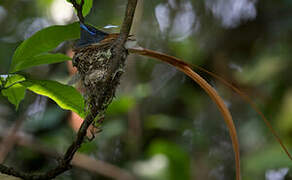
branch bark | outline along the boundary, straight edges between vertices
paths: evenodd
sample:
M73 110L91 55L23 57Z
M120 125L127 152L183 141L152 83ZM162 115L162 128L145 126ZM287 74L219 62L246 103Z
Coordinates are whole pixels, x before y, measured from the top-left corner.
M92 173L100 174L100 175L114 179L125 180L135 180L136 178L129 172L116 166L106 162L93 158L81 153L76 152L71 162L72 166L85 170ZM46 145L43 144L35 139L29 135L22 132L17 132L15 135L15 141L16 145L26 147L37 153L53 158L58 158L62 156L59 152ZM1 131L0 135L0 139L4 139L11 133L8 131Z
M1 143L0 144L0 163L3 163L6 157L10 151L12 149L13 149L16 139L16 135L19 130L21 127L24 120L24 118L22 114L14 123L10 129L9 133L3 138Z
M84 23L84 17L82 13L83 6L84 4L84 0L81 0L80 6L76 1L77 0L70 0L70 1L73 5L77 12L77 16L78 16L80 22Z
M111 74L114 74L114 71L118 68L122 58L124 49L124 45L128 38L131 28L134 17L135 11L137 4L137 0L128 0L128 1L124 18L123 23L121 28L119 37L116 40L114 44L113 52L115 55L115 56L112 60L113 65L111 67ZM107 77L107 79L111 78L113 77Z

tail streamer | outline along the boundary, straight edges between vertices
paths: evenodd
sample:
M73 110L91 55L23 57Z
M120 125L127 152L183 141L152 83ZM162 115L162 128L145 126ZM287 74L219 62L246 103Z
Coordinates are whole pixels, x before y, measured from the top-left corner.
M192 70L192 66L177 58L172 56L167 55L162 53L139 47L140 48L128 48L129 52L140 55L149 57L160 60L173 66L184 73L196 82L210 97L216 104L224 118L226 124L229 130L229 132L231 139L234 152L235 160L236 176L236 180L240 180L241 175L240 166L240 158L239 143L238 141L236 129L230 113L223 100L217 93L215 89L198 74Z

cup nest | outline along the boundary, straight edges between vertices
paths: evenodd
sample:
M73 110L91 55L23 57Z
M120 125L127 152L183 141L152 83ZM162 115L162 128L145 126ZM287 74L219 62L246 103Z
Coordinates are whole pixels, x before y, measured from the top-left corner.
M79 75L82 82L82 88L84 91L84 96L86 100L87 108L92 112L98 111L99 115L105 111L107 107L111 102L115 95L116 89L119 84L121 75L123 74L125 66L125 61L128 54L127 50L125 49L122 50L122 55L117 67L113 61L113 57L115 56L113 49L113 42L108 42L104 44L95 44L80 48L74 49L75 54L73 58L73 64L78 70Z

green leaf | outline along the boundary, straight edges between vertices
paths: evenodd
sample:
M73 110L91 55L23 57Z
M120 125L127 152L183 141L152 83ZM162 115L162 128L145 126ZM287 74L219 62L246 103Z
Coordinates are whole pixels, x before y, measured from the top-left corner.
M15 67L15 71L17 71L28 68L34 66L42 65L45 64L49 64L61 62L69 60L71 60L71 58L63 54L58 53L58 54L43 53L32 57L28 57L27 59L22 59L22 61Z
M0 75L0 86L2 89L2 86L4 86L8 77L8 75L4 74L6 75Z
M93 0L84 0L84 5L83 6L82 13L84 17L88 15L89 14L93 4ZM76 0L76 1L79 5L81 2L81 0ZM68 0L66 1L71 3L71 0Z
M19 83L25 81L25 79L23 76L16 74L12 74L14 75L2 75L0 76L2 84L4 82L6 83L1 85L5 88L1 90L2 95L8 98L9 102L10 102L15 105L17 111L20 102L24 99L25 95L26 88Z
M29 38L23 42L16 50L13 56L11 65L10 72L14 72L25 69L31 67L43 64L49 64L64 61L70 59L69 57L65 57L65 55L46 53L51 51L57 47L61 42L68 40L76 39L80 37L80 29L78 23L73 23L73 24L61 26L59 25L55 26L51 26L40 31L39 31Z
M88 15L89 14L93 4L93 0L84 0L84 5L83 6L82 13L84 17ZM80 5L81 0L77 0L77 1Z
M0 75L0 77L1 81L5 83L4 86L4 88L8 88L14 84L17 83L21 82L26 80L24 76L17 74L10 74L6 75Z
M31 80L31 79L21 83L24 86L28 89L38 94L49 97L50 98L56 102L60 107L64 109L73 111L83 118L85 117L84 106L84 100L81 94L74 88L70 86L61 84L61 83L55 81L43 80Z
M7 97L10 103L14 104L17 111L20 102L24 99L26 90L26 88L19 84L16 84L11 87L7 89L3 89L1 92L3 96Z

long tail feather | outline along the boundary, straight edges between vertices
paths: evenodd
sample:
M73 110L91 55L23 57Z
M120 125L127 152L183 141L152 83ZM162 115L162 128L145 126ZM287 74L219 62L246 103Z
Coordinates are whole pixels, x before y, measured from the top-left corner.
M210 75L220 81L225 85L234 91L241 96L244 100L248 102L251 106L258 114L264 121L266 125L269 129L273 135L279 143L284 151L290 159L291 161L292 159L292 157L288 150L282 141L277 133L274 129L271 124L261 111L249 96L234 86L228 82L223 78L214 73L207 70L199 66L195 65L192 66Z
M129 51L133 53L138 54L149 57L154 58L167 63L173 66L187 75L200 85L216 104L224 118L226 124L229 130L229 133L231 138L234 151L236 172L236 180L240 180L241 173L240 172L240 157L239 146L236 129L230 113L221 97L217 94L217 93L202 77L192 70L191 66L179 59L175 57L171 56L165 54L150 50L141 48L130 48Z

